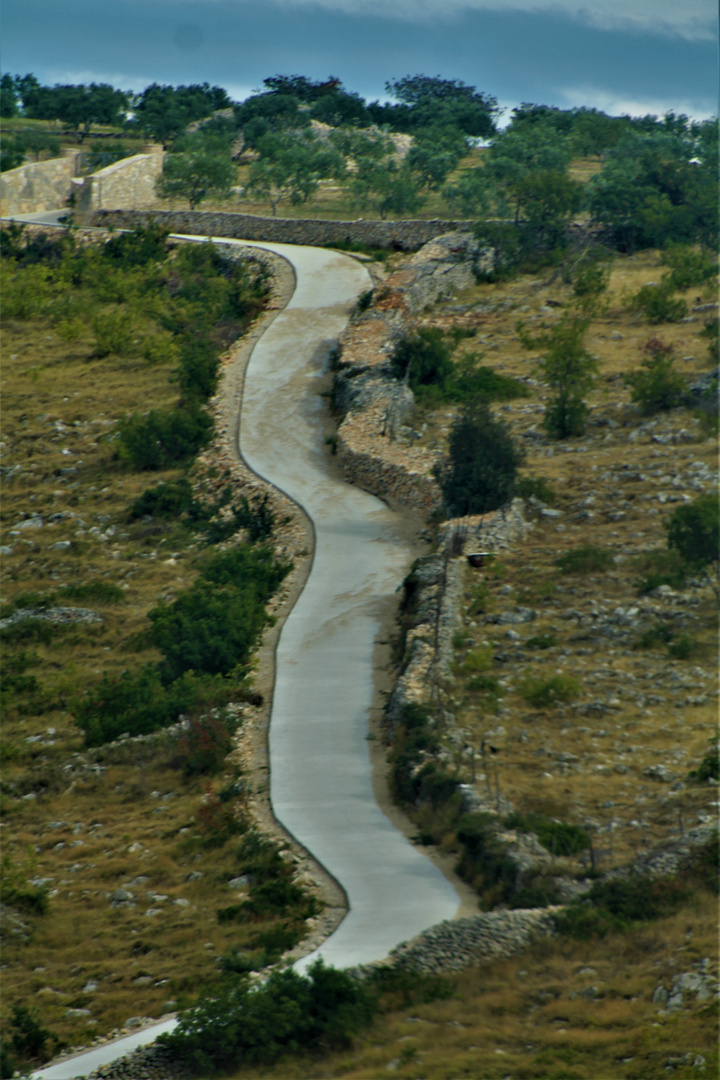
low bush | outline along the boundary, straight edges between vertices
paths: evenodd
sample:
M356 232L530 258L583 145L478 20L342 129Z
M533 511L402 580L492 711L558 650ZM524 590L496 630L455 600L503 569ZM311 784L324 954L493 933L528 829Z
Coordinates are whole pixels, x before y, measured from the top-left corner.
M149 262L164 261L167 257L169 246L169 229L151 220L146 226L138 225L132 230L115 234L108 239L102 250L103 257L111 262L124 267L146 266Z
M639 595L646 595L662 585L666 585L674 589L682 589L686 584L688 568L675 550L657 550L640 556L636 565L641 576L634 583Z
M652 323L669 322L678 322L688 314L688 308L686 302L675 295L675 288L669 280L665 279L661 284L650 284L642 287L631 297L631 307L642 314Z
M216 996L204 998L192 1009L180 1014L177 1030L159 1038L184 1064L199 1073L213 1073L244 1065L260 1065L273 1063L285 1054L306 1051L315 1053L349 1046L354 1036L370 1023L376 1010L376 998L367 985L347 972L326 967L318 960L304 977L291 969L273 972L264 984L252 986L243 978L235 979Z
M603 572L614 564L614 557L610 551L592 544L588 544L569 550L555 560L555 564L563 574L587 574Z
M49 893L47 887L32 884L29 877L32 872L32 865L29 860L19 863L15 863L7 852L2 858L2 874L0 878L0 903L16 908L29 914L44 915L49 911Z
M643 632L633 645L635 649L653 648L659 645L665 645L669 655L676 659L683 660L689 658L694 652L697 647L697 639L686 633L676 633L675 629L667 624L658 623Z
M524 475L516 478L515 485L515 495L521 498L528 499L533 497L549 505L553 505L556 500L556 491L545 477L536 477Z
M498 903L508 901L516 889L518 866L509 856L505 846L496 834L492 819L481 813L464 814L458 821L456 835L462 847L456 868L459 875L481 893L488 907L493 907Z
M165 482L145 490L133 503L128 514L129 520L133 521L146 517L168 518L178 516L189 509L193 502L193 493L191 485L184 476L175 481Z
M692 782L697 783L705 783L709 780L720 781L720 743L717 739L713 739L710 748L704 756L698 768L688 773L687 779Z
M698 287L717 275L717 261L709 251L699 250L688 245L674 245L667 246L662 255L662 263L671 268L670 273L663 276L672 287L679 290L685 290L692 287Z
M656 919L670 914L689 899L690 893L680 878L651 878L634 874L627 877L596 882L583 900L571 904L554 918L559 932L575 938L586 939L605 935L612 930L626 931L638 922Z
M124 590L110 581L94 581L82 582L62 587L55 593L60 602L66 599L84 603L94 603L102 605L110 605L123 602L126 598Z
M223 766L225 760L232 747L232 737L237 725L226 716L215 713L207 716L192 716L188 722L186 729L179 735L173 763L187 776L218 773Z
M583 828L564 822L534 814L524 815L516 813L506 819L505 825L510 828L533 833L544 847L553 855L562 856L571 856L589 848L591 843L589 835Z
M525 643L525 647L531 649L537 649L542 650L558 646L558 640L553 634L541 634L539 635L534 635L527 639Z
M168 686L164 685L156 665L148 664L135 673L125 670L120 677L111 677L106 674L100 684L73 702L75 722L84 733L87 746L98 746L116 739L125 732L132 736L151 733L176 722L180 714L224 704L237 695L238 686L229 680L197 676L188 672Z
M565 703L571 701L579 695L581 688L579 682L573 678L562 675L556 675L545 679L529 676L522 680L518 687L518 693L530 704L539 709L550 708L559 703Z
M186 461L209 442L212 429L212 417L197 405L189 405L165 410L153 410L144 415L134 413L123 418L116 427L119 446L119 456L139 471L163 469Z
M650 338L643 347L644 358L639 369L624 376L624 382L630 389L631 400L638 405L641 413L646 416L678 407L682 402L687 390L686 380L674 367L673 346L665 344L656 338Z
M132 345L135 334L135 330L125 311L120 310L111 312L96 314L91 320L91 324L95 337L95 355L102 358L112 354L120 356L127 355Z

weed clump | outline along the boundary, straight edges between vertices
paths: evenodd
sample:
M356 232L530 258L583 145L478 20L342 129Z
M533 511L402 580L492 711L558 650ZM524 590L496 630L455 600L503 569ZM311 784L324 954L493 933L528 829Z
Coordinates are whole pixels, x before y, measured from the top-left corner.
M518 687L518 693L530 704L539 709L551 708L557 704L571 701L579 695L581 687L578 681L568 676L556 675L545 679L529 676L522 680Z
M603 572L612 566L614 562L614 558L611 552L592 544L588 544L569 550L554 561L563 574L586 574Z

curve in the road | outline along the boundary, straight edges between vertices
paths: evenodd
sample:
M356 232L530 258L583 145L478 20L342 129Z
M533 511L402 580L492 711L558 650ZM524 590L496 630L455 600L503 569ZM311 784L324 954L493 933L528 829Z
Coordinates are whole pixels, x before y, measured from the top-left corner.
M241 244L267 249L287 259L295 270L296 288L291 300L255 346L246 372L241 418L241 452L252 469L303 506L315 526L315 556L311 574L280 635L270 730L271 801L278 820L342 884L350 907L343 922L318 950L295 965L302 971L318 956L334 966L346 967L383 958L399 942L456 913L459 901L454 888L428 858L414 848L381 811L374 796L368 738L373 686L373 656L380 623L407 568L408 548L399 519L381 501L334 476L323 447L323 404L316 390L330 351L347 322L358 295L371 284L366 271L355 259L331 251L297 246L236 241ZM174 1023L169 1021L35 1073L36 1080L61 1080L85 1074L152 1040Z

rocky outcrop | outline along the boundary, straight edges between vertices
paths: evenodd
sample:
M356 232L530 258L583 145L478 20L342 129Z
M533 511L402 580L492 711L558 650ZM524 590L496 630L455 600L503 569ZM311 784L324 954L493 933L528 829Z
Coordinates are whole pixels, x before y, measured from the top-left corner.
M455 232L433 238L399 271L387 278L374 292L370 307L352 321L340 339L335 364L334 404L345 415L338 429L336 450L345 479L384 499L430 513L442 505L441 491L431 471L439 458L438 453L397 440L399 430L412 413L413 393L393 375L391 361L395 344L410 328L412 319L432 304L474 283L476 274L486 267L491 254L477 243L469 233Z

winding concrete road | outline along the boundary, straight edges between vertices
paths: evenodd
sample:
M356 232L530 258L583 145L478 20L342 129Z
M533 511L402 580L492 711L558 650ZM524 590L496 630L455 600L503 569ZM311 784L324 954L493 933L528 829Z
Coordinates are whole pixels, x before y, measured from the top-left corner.
M316 543L312 573L280 636L270 731L271 798L276 817L344 887L350 910L338 928L317 951L295 964L302 971L319 956L334 966L345 967L380 959L399 943L437 922L455 916L460 899L444 875L396 829L379 808L373 790L368 734L374 683L373 656L382 619L391 609L393 596L407 569L410 554L402 521L379 500L336 477L323 445L324 407L317 391L330 351L347 322L357 296L371 284L363 266L351 257L320 249L278 244L256 244L287 259L295 269L296 287L293 297L256 345L247 370L241 416L241 452L252 469L301 503L314 524ZM171 1028L171 1020L35 1074L38 1080L59 1080L84 1075Z

